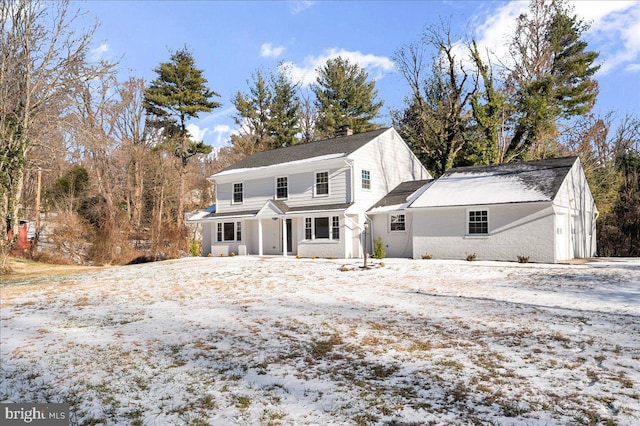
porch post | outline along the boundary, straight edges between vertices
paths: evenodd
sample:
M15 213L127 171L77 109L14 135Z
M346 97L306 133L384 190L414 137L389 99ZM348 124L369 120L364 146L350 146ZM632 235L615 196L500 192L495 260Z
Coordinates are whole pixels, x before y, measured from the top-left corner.
M287 222L286 224L287 219L283 217L283 227L282 236L283 252L283 256L286 257L287 255Z
M263 256L263 235L262 224L262 220L263 219L259 218L258 223L258 254L259 256Z

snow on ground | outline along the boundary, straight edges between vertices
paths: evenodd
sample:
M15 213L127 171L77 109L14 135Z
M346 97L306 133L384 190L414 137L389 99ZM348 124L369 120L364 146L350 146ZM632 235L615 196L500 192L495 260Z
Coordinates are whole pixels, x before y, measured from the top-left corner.
M281 424L285 425L348 424L498 424L505 425L612 424L640 424L640 260L598 262L581 265L542 265L509 263L388 259L385 266L362 271L355 261L316 259L236 257L232 258L196 258L115 268L30 281L5 280L1 287L0 402L70 402L75 424Z

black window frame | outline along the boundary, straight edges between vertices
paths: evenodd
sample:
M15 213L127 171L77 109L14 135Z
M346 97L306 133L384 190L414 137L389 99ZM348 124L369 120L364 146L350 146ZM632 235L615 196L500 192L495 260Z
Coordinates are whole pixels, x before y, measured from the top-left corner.
M233 204L242 204L244 200L244 186L242 182L232 183L233 194L232 195L232 200ZM239 187L239 192L238 190Z
M315 190L314 196L329 196L329 172L325 171L323 172L315 172L315 184L314 186ZM322 181L321 179L322 176Z
M275 199L281 200L286 199L288 199L288 177L286 176L279 176L281 177L276 177L276 188ZM281 182L285 182L284 183L282 187Z
M488 235L488 210L469 210L467 216L467 235Z
M402 232L406 231L406 214L391 214L389 218L389 230L392 232ZM394 222L394 218L396 218L395 220Z

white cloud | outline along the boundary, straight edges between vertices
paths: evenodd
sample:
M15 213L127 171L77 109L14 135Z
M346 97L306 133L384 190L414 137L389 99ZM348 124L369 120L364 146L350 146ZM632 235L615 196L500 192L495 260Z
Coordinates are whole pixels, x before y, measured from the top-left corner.
M631 72L640 72L640 63L634 63L636 64L631 64L627 66L625 70Z
M186 126L186 127L189 134L193 140L198 141L203 141L205 136L209 130L208 128L200 128L198 125L191 123Z
M224 124L216 124L213 128L208 134L207 140L205 142L211 146L217 149L229 145L231 134L238 133L228 125Z
M261 53L260 53L262 57L272 58L276 58L280 56L286 49L284 46L278 46L274 47L271 43L264 43L261 47Z
M290 6L292 14L297 14L315 5L317 1L307 0L290 0Z
M301 65L290 62L282 64L282 66L289 67L293 80L301 82L303 86L308 86L316 81L317 74L316 70L320 67L326 64L327 60L339 57L349 60L349 62L357 64L368 72L369 76L375 80L383 78L385 74L395 72L395 66L392 60L386 57L369 54L364 54L358 51L349 51L342 49L333 48L324 52L324 54L317 56L307 56Z
M585 34L585 38L589 44L588 48L600 52L600 60L604 63L598 74L605 74L616 68L637 69L631 65L640 58L640 1L619 1L571 1L570 4L574 9L575 14L586 23L590 24L590 28ZM514 0L506 3L494 10L488 10L483 16L484 20L476 20L473 24L473 36L476 40L482 54L487 50L495 57L502 61L508 61L508 42L513 33L517 17L528 9L528 2Z
M528 9L528 2L518 1L512 1L494 10L489 12L486 21L476 24L474 38L475 38L480 52L483 53L488 50L492 55L503 60L508 56L508 45L509 41L512 36L517 17Z
M600 58L602 66L598 73L603 76L615 69L624 69L632 71L637 69L631 65L640 59L640 2L634 1L613 1L609 2L574 2L576 14L587 22L592 24L586 35L588 43L598 46L596 50L600 51Z
M91 53L91 60L96 62L101 60L103 58L104 54L108 52L110 50L108 45L104 43L98 47L92 50Z

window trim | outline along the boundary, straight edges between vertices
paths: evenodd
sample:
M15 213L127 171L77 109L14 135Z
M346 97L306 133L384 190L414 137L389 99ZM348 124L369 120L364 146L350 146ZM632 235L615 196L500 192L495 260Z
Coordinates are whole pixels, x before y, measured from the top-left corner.
M388 231L391 233L400 233L407 232L407 217L405 213L390 213L388 217ZM393 219L391 218L395 217L393 216L398 217L402 216L402 222L395 222L398 223L402 223L403 227L403 229L392 229Z
M331 215L327 216L321 215L315 216L308 216L304 218L305 220L304 231L305 229L305 241L321 241L330 242L328 241L336 242L340 242L340 216L336 215ZM328 238L318 238L316 235L316 219L327 219L328 225ZM334 226L337 218L338 226ZM337 233L338 239L334 238L336 233ZM307 238L310 234L311 238Z
M467 208L465 215L465 236L470 237L485 237L490 235L490 229L489 225L490 219L489 208ZM471 219L470 214L473 213L482 213L486 213L486 221L475 221L472 223L481 224L486 223L486 232L470 232Z
M231 203L234 204L243 204L244 202L244 182L233 182L232 185L232 192ZM241 201L236 201L236 185L241 185L242 190L240 193L241 197Z
M365 191L370 191L371 189L371 174L370 170L366 169L362 169L361 172L361 189ZM365 177L365 172L367 175L367 177ZM365 183L366 181L367 185L365 187Z
M221 221L216 223L216 243L241 242L242 240L243 225L241 221ZM233 239L225 239L225 228L224 230L226 224L233 224Z
M274 179L274 199L277 200L287 200L289 197L289 177L288 175L284 175L282 176L276 176ZM286 196L284 197L279 197L278 194L278 179L286 179Z
M314 177L313 196L316 197L326 197L330 196L330 174L328 170L324 170L326 171L320 171L314 172ZM326 181L327 190L326 194L319 194L318 191L318 175L320 175L321 174L326 174L327 176L327 183Z

